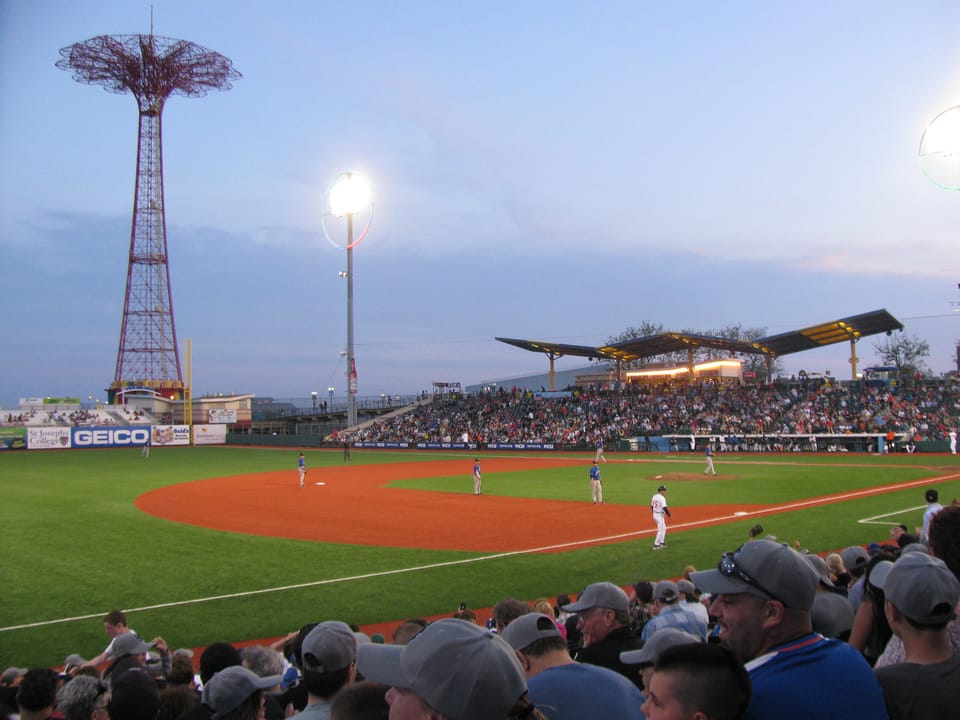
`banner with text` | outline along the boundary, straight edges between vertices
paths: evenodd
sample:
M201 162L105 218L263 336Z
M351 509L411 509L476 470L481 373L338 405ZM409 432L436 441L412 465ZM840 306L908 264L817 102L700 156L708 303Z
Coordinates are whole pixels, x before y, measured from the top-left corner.
M71 428L71 444L72 448L135 447L141 447L150 443L151 431L150 426L130 426L126 427L91 427Z
M159 425L152 426L151 439L151 444L155 446L177 446L190 444L190 427L186 425Z
M0 450L22 449L26 449L26 429L23 427L2 427L0 430Z
M215 409L208 409L208 422L212 424L229 424L237 422L237 410Z
M226 439L227 429L225 425L197 425L193 427L194 435L193 441L194 445L203 445L226 444Z
M61 449L71 447L71 428L67 427L29 427L27 430L27 446L29 450L40 449Z

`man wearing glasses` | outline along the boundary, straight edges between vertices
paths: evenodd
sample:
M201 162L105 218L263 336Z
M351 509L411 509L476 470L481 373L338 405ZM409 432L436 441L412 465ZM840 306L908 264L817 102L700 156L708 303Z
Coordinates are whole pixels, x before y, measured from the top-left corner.
M745 665L753 685L753 694L745 718L787 720L817 718L821 720L882 720L888 717L881 689L869 665L857 651L845 643L827 639L812 630L811 610L819 581L817 573L801 555L787 546L768 540L755 540L723 556L716 569L692 573L690 578L698 588L715 596L709 613L718 622L720 642L734 652Z

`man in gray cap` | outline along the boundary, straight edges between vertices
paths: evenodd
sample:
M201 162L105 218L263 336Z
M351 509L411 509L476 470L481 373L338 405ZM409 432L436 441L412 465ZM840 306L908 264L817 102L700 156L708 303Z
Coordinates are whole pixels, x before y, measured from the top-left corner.
M474 624L450 617L431 623L405 646L373 644L361 645L358 654L359 670L366 679L389 686L386 696L392 718L431 718L451 720L505 720L512 717L541 720L542 716L530 703L523 671L514 651L502 638Z
M357 672L357 643L354 633L347 624L339 621L326 621L314 626L303 640L301 647L303 682L308 691L308 705L296 716L304 720L328 720L330 716L330 706L335 695L342 687L355 681Z
M279 685L282 679L282 675L277 675L262 677L245 667L237 665L228 667L216 673L202 689L202 703L213 711L211 716L212 720L227 720L261 716L264 701L263 691Z
M785 720L816 717L820 720L883 720L887 715L880 686L862 655L845 643L827 639L812 630L811 611L819 579L817 573L801 554L786 546L769 540L756 540L723 555L716 569L691 573L691 579L698 588L715 596L709 613L718 620L720 641L743 661L751 677L753 692L746 718Z
M955 654L949 642L947 623L956 617L956 608L960 598L960 583L943 561L923 553L910 553L900 557L895 564L882 560L872 571L871 582L884 590L886 616L892 631L903 642L905 662L876 669L876 675L883 689L888 710L892 719L913 717L936 718L960 717L960 695L955 691L960 683L960 655Z
M693 612L687 610L678 603L680 595L678 585L672 581L665 580L657 583L654 588L654 596L653 617L645 624L641 633L641 638L646 642L655 632L668 627L678 628L705 641L708 633L708 624Z
M854 622L854 612L847 598L837 593L835 586L829 575L829 571L825 560L816 554L805 554L804 558L808 561L817 573L819 581L817 590L811 610L813 627L814 631L819 632L829 638L848 639Z
M639 687L639 678L634 670L620 660L620 652L642 648L644 641L631 630L628 596L621 588L608 581L589 585L580 595L577 601L562 607L565 611L578 613L577 629L581 633L582 645L574 656L576 661L606 667L626 677Z
M565 641L552 618L542 613L529 613L516 619L505 628L501 636L515 651L526 676L530 700L553 720L582 720L639 717L639 709L643 699L637 686L620 674L606 668L574 661L570 655Z
M654 670L654 666L663 652L668 649L679 645L703 643L703 639L697 637L677 628L666 627L660 630L651 636L642 649L621 653L621 659L624 663L637 666L644 691L649 688L650 680Z
M866 568L869 562L869 554L862 546L851 546L841 551L841 558L845 568L850 577L847 592L847 598L856 614L863 599Z

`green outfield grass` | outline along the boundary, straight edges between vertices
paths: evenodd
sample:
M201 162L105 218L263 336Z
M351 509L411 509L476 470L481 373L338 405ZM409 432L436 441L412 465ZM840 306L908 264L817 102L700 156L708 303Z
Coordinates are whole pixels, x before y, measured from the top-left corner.
M128 611L131 627L147 638L162 634L172 647L279 636L308 622L333 618L362 624L454 611L460 602L484 608L507 596L530 598L576 592L589 582L607 579L621 584L677 576L685 564L712 567L723 551L740 545L756 516L725 525L669 534L669 551L652 554L649 538L558 553L485 558L483 553L394 549L276 539L185 526L145 515L134 507L135 497L150 489L209 477L279 470L295 473L296 450L218 448L155 448L147 461L134 449L3 453L0 462L3 501L0 507L4 559L0 569L0 666L57 665L70 651L93 657L107 642L98 617L115 607ZM720 477L670 483L669 500L678 524L685 506L721 503L782 503L929 477L953 476L935 483L944 498L960 497L960 468L950 456L789 455L761 456L719 454L715 460ZM913 488L760 518L768 532L818 552L886 538L888 525L858 523L861 519L893 513L877 522L904 522L911 528L920 523L923 488ZM651 525L647 506L658 475L702 472L703 464L698 455L611 454L602 469L606 501L638 505L638 529ZM484 494L589 501L588 456L581 466L484 475ZM464 454L464 475L401 481L401 487L470 493L471 455ZM451 455L353 450L353 465L449 459ZM341 465L341 452L307 450L309 468ZM360 576L473 559L478 561L356 579Z

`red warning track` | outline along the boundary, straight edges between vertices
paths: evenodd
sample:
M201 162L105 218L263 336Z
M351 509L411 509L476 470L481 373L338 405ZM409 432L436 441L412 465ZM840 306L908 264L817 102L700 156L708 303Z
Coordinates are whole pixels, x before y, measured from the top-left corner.
M589 488L584 482L584 502L562 501L473 494L469 459L375 465L355 465L308 470L305 488L299 490L296 470L213 478L168 486L139 496L135 505L144 512L173 521L228 531L304 540L377 546L486 552L505 552L570 543L612 542L595 539L654 529L649 511L635 505L594 505L587 500ZM525 458L484 458L483 474L584 464L582 459ZM761 510L765 505L684 506L675 521L686 523L727 516L736 511ZM441 476L451 476L450 493L388 487L392 481Z

